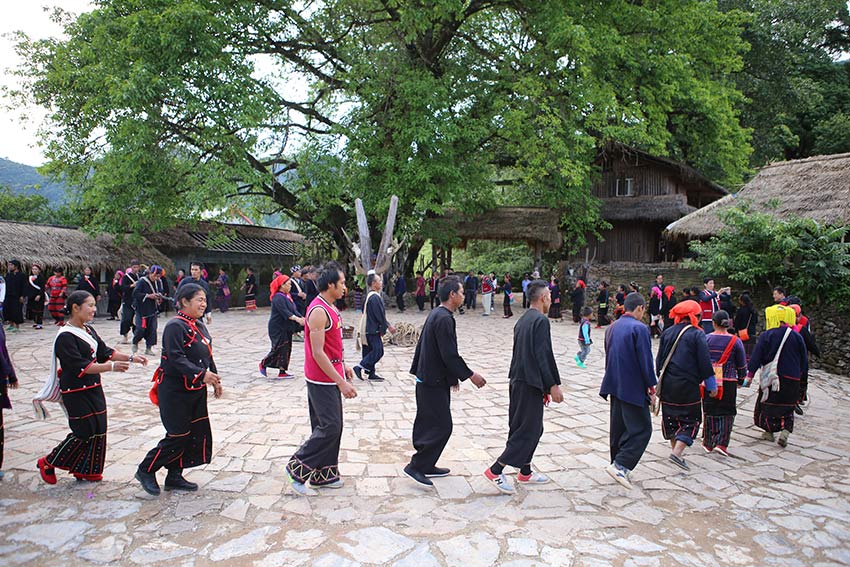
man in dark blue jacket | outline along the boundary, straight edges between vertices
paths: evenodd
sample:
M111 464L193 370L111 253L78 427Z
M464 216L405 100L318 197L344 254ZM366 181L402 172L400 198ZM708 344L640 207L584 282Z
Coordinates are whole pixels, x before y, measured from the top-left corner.
M611 463L605 471L627 489L632 487L628 475L635 468L649 443L652 431L652 424L649 406L654 395L657 382L653 368L650 332L642 321L646 307L644 298L635 291L626 297L624 305L625 314L607 329L605 338L606 368L599 395L610 401L610 447Z
M370 381L382 381L385 379L375 373L376 364L383 358L384 351L382 337L388 329L391 333L395 333L396 329L388 324L385 311L385 307L381 293L383 286L382 278L373 272L367 274L366 283L369 292L366 298L359 331L362 356L360 363L354 366L353 371L362 381L364 371Z
M404 277L401 271L397 271L396 275L396 279L394 292L396 297L397 305L399 312L403 312L405 310L404 297L406 290L406 282Z

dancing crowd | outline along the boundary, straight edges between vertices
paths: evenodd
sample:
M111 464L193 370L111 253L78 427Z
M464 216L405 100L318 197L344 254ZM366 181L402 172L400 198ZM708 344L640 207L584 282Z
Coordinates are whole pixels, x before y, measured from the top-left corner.
M757 314L748 295L742 294L736 316L727 310L731 289L714 290L714 280L706 278L703 290L677 298L659 274L647 301L633 282L631 291L617 293L614 321L607 319L607 285L600 286L597 328L605 326L605 370L599 393L610 405L610 462L605 471L622 486L631 487L630 475L642 457L653 431L651 411L661 415L661 433L671 444L670 462L689 471L684 454L702 432L702 449L727 456L737 407L737 389L754 383L759 388L753 418L765 438L786 446L807 395L808 358L817 348L797 299L774 289L776 304L765 309L765 330L755 338ZM59 402L68 418L70 434L35 464L43 481L56 484L56 469L68 471L79 481L100 482L107 450L107 408L101 382L102 373L127 371L131 364L147 365L157 338L157 320L161 304L172 300L177 313L163 328L160 358L148 397L157 405L166 434L138 465L135 477L147 493L160 494L156 471L165 468L165 490L197 490L198 486L182 476L185 469L211 462L213 442L207 407L208 385L219 398L223 387L214 362L209 286L200 264L192 263L189 276L179 276L173 298L160 285L164 270L155 265L145 269L136 261L116 281L124 291L119 330L126 344L133 330L131 354L106 345L91 324L96 312L97 284L82 283L71 293L65 289L48 379L33 401L37 416L48 417L45 402ZM271 312L268 325L271 349L259 364L260 373L276 367L280 378L290 378L289 361L296 335L303 332L308 405L312 433L287 462L285 470L295 492L311 495L314 488L337 488L344 484L338 468L343 422L343 400L358 396L353 377L381 381L375 369L383 354L383 334L395 331L385 317L382 276L370 272L365 279L368 293L361 303L358 338L362 357L353 367L344 362L341 304L347 292L344 270L332 261L304 272L294 265L289 276L277 271L270 285ZM475 307L475 297L482 288L492 294L499 284L491 273L478 279L471 273L464 278L449 274L417 283L417 294L429 290L432 308L422 328L409 371L415 379L416 414L412 438L414 454L403 473L421 486L432 487L431 478L451 474L437 463L452 433L451 396L465 380L482 389L487 380L468 366L458 351L455 315ZM509 430L504 452L483 474L500 492L515 493L504 467L518 468L517 483L542 485L551 479L532 468L533 455L543 434L544 406L564 401L559 370L553 353L550 322L559 318L557 278L544 281L529 273L521 285L525 310L513 328L513 349L509 370ZM591 348L592 309L581 305L573 309L578 328L576 363L583 369ZM8 389L17 387L17 379L0 333L0 407L10 407ZM256 309L257 281L251 272L244 283L247 309ZM511 288L508 274L500 284L508 302ZM220 292L228 283L223 269L216 286ZM660 336L656 356L652 354L652 336ZM0 410L0 467L2 463L2 414ZM585 283L579 279L574 288L584 295ZM145 356L136 353L142 339L146 344ZM492 304L484 296L485 316Z

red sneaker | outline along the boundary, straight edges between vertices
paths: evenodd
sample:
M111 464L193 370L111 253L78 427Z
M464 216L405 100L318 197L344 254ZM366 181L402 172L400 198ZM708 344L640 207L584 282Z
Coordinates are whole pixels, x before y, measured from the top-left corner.
M55 474L55 469L46 462L46 457L41 457L37 462L38 469L40 473L41 477L45 483L53 485L57 483L57 478Z

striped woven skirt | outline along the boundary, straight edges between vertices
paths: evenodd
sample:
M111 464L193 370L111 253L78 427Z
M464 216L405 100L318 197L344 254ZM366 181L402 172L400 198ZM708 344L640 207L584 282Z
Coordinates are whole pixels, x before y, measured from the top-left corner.
M62 400L67 410L71 433L47 455L46 461L49 465L69 472L84 475L97 475L102 474L104 466L107 436L107 411L105 397L101 386L91 389L70 393L62 393Z

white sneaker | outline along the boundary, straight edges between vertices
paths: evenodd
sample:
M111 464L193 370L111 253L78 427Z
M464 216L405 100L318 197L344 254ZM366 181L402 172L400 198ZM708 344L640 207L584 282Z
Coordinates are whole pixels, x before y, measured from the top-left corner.
M311 496L316 495L316 492L310 488L304 483L295 480L292 476L287 473L289 479L292 487L295 492L303 496Z
M631 490L633 487L629 478L629 471L620 468L614 463L610 463L604 470L615 480L624 487Z
M500 492L511 495L515 494L515 489L506 476L504 472L499 475L493 475L489 468L485 470L484 475Z
M545 484L550 482L552 480L547 475L534 471L530 475L526 476L519 473L517 476L517 481L522 484Z

